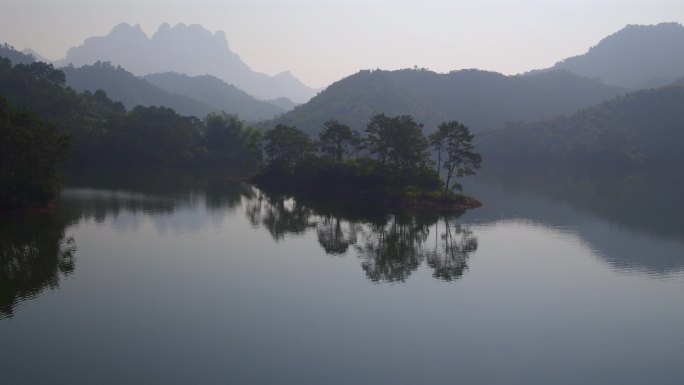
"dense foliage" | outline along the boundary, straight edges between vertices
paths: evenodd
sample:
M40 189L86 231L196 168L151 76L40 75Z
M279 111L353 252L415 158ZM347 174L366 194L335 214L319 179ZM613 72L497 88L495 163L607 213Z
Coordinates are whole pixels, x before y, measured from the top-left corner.
M138 106L129 112L121 103L112 101L104 91L78 93L65 85L67 79L64 73L51 65L39 62L12 66L9 60L0 58L0 95L4 95L18 106L34 111L43 118L55 124L57 131L71 137L74 148L74 159L70 167L141 166L223 166L240 167L245 174L256 167L258 134L235 116L211 114L204 121L194 117L185 117L168 108L152 106L148 107Z
M315 151L315 145L305 132L293 126L279 125L264 134L265 164L255 178L259 185L268 189L303 193L318 197L325 197L339 200L362 199L369 203L424 205L428 202L440 208L467 205L466 198L452 193L449 188L442 189L443 184L438 173L430 159L429 144L422 132L422 127L411 116L403 115L391 117L381 114L370 118L363 138L347 126L336 121L326 122L319 136L320 157ZM464 126L457 122L450 122L465 128L467 134L458 137L462 158L452 157L450 161L455 169L474 169L475 165L463 163L468 159L479 159L471 144L472 137ZM471 151L464 156L467 148ZM468 174L462 171L459 176ZM359 157L361 151L365 156Z
M570 115L532 123L515 123L498 130L482 133L477 142L478 146L490 162L526 161L533 163L555 161L555 162L595 164L681 166L684 161L684 88L676 85L662 88L635 92Z
M47 123L34 113L21 109L17 109L5 98L0 96L0 208L19 208L35 205L42 205L49 202L57 195L60 186L58 170L69 155L69 142L66 136L58 133L52 124Z
M445 188L447 192L452 188L461 188L457 183L451 184L453 178L467 176L475 174L475 170L479 168L481 164L481 154L474 152L472 141L474 137L469 131L468 127L457 121L442 122L438 127L437 131L429 137L430 143L437 152L438 159L437 166L438 171L442 165L446 173ZM444 162L442 162L443 156L444 153Z

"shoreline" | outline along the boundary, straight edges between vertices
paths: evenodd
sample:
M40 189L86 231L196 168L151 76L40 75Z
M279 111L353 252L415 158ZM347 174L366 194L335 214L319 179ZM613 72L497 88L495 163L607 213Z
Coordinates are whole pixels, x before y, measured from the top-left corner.
M360 194L342 194L332 193L319 189L283 188L267 183L261 183L252 177L248 182L267 193L292 195L297 198L302 198L328 205L333 204L341 206L353 206L359 209L386 209L411 211L416 210L425 210L441 212L462 212L466 210L481 207L482 202L473 197L462 195L451 198L438 197L406 198L396 198L379 196L366 193Z

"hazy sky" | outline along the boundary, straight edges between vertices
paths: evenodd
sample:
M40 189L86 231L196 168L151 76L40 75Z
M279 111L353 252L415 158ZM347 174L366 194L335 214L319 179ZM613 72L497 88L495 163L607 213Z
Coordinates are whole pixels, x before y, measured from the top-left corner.
M212 31L225 30L231 48L253 69L270 74L288 70L310 86L320 87L363 69L393 69L419 66L442 72L465 68L478 68L511 74L549 66L561 59L583 53L602 38L629 24L653 24L669 21L684 23L684 0L584 0L574 1L534 0L501 1L377 0L356 1L334 0L223 0L165 1L147 0L0 0L0 42L5 41L20 49L28 47L51 59L62 59L69 47L81 44L86 37L107 34L118 23L140 24L150 36L162 22L200 24Z

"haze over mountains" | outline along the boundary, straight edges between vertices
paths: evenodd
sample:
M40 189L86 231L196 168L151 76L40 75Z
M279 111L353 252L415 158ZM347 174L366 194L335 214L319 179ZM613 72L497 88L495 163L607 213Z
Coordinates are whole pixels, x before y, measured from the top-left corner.
M178 25L172 28L165 23L151 39L138 27L120 23L108 36L88 38L82 46L71 49L66 59L76 65L91 61L108 60L124 68L101 64L75 68L66 67L67 84L78 90L104 89L113 99L122 101L129 108L137 104L168 106L184 114L202 117L205 113L222 111L239 114L241 118L253 121L277 117L260 125L265 131L280 123L296 126L315 137L326 120L335 119L362 132L370 116L381 113L389 115L409 114L425 126L425 133L431 133L440 122L453 119L463 122L476 132L506 127L483 136L479 142L493 156L512 159L524 151L548 158L594 158L596 154L604 154L614 160L636 163L659 156L655 149L670 142L681 143L678 109L684 110L681 88L664 88L615 98L635 89L670 84L684 85L684 27L676 22L647 26L628 26L600 41L585 54L559 61L554 67L511 76L479 70L463 70L442 74L423 69L389 71L364 70L332 84L307 103L279 116L280 111L294 107L291 101L282 98L266 102L256 100L225 81L225 77L264 80L266 76L252 71L231 51L223 33L213 34L199 26ZM0 56L10 56L14 62L30 62L31 56L0 45ZM673 157L679 151L666 146ZM148 75L136 77L128 70ZM659 127L649 129L654 121ZM205 71L200 75L190 75L198 71Z
M274 123L294 125L316 136L326 120L335 119L362 131L370 116L381 113L389 115L408 114L413 115L417 121L424 124L426 132L432 132L440 122L448 120L459 120L475 131L497 127L509 121L530 120L570 113L580 108L588 107L624 92L622 88L612 86L562 70L548 71L524 75L506 76L498 73L475 70L454 71L448 74L439 74L431 71L414 69L393 71L363 71L336 82L307 103L275 119Z
M220 112L220 110L205 104L186 95L172 93L135 76L121 67L115 67L107 63L98 62L92 65L86 65L79 68L69 67L61 68L66 76L67 84L75 90L81 92L85 91L94 92L100 89L104 90L110 98L123 103L125 107L129 110L138 105L149 106L156 105L171 108L183 115L203 117L210 113Z
M286 111L272 101L267 102L256 100L241 90L211 75L193 76L183 75L172 72L147 75L143 79L156 86L169 92L186 95L211 107L218 111L235 112L243 119L254 121L271 118Z
M502 164L522 160L534 163L549 161L593 165L684 165L684 86L672 85L654 89L640 90L577 112L572 115L526 123L512 123L500 129L483 132L476 139L477 145L483 152L483 156L492 162Z
M212 33L201 26L180 24L172 27L164 22L150 39L139 25L133 26L121 22L106 36L87 38L82 45L69 49L64 59L56 62L57 67L72 64L77 67L101 61L108 61L116 65L120 65L137 76L171 71L192 76L209 74L218 77L255 97L266 100L286 97L296 102L305 102L315 95L315 90L309 88L287 71L271 76L253 71L229 47L225 34L221 32Z
M169 107L184 115L202 117L210 113L224 113L237 114L242 120L255 121L271 118L286 111L272 103L257 100L231 85L227 84L220 79L208 75L193 77L174 73L154 74L141 78L135 76L124 68L106 63L98 62L92 65L86 65L79 68L71 67L63 67L68 85L78 91L86 91L94 92L99 89L105 90L110 98L122 102L128 110L138 105L150 106L154 105Z
M597 45L589 49L587 53L562 60L555 65L553 69L566 69L580 75L601 79L604 83L633 89L654 87L666 85L684 77L684 26L677 23L662 23L657 25L630 25L600 41Z

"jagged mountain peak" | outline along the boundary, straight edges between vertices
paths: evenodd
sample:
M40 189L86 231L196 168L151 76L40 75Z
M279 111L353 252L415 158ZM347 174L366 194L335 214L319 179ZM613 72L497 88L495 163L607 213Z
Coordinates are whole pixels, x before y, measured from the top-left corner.
M110 34L121 33L126 33L130 31L138 33L144 33L140 24L131 25L131 24L124 22L118 24L114 27L110 33Z
M192 76L208 74L213 75L259 99L265 100L286 97L297 102L305 102L315 94L314 90L308 87L287 71L276 76L270 76L253 71L238 55L230 50L226 35L223 31L212 32L198 24L188 24L180 23L173 26L167 23L162 23L152 37L148 37L139 25L120 23L107 35L87 38L82 45L69 49L66 58L57 62L58 67L70 64L77 66L88 65L100 61L107 61L125 68L138 76L143 76L148 74L172 71Z

